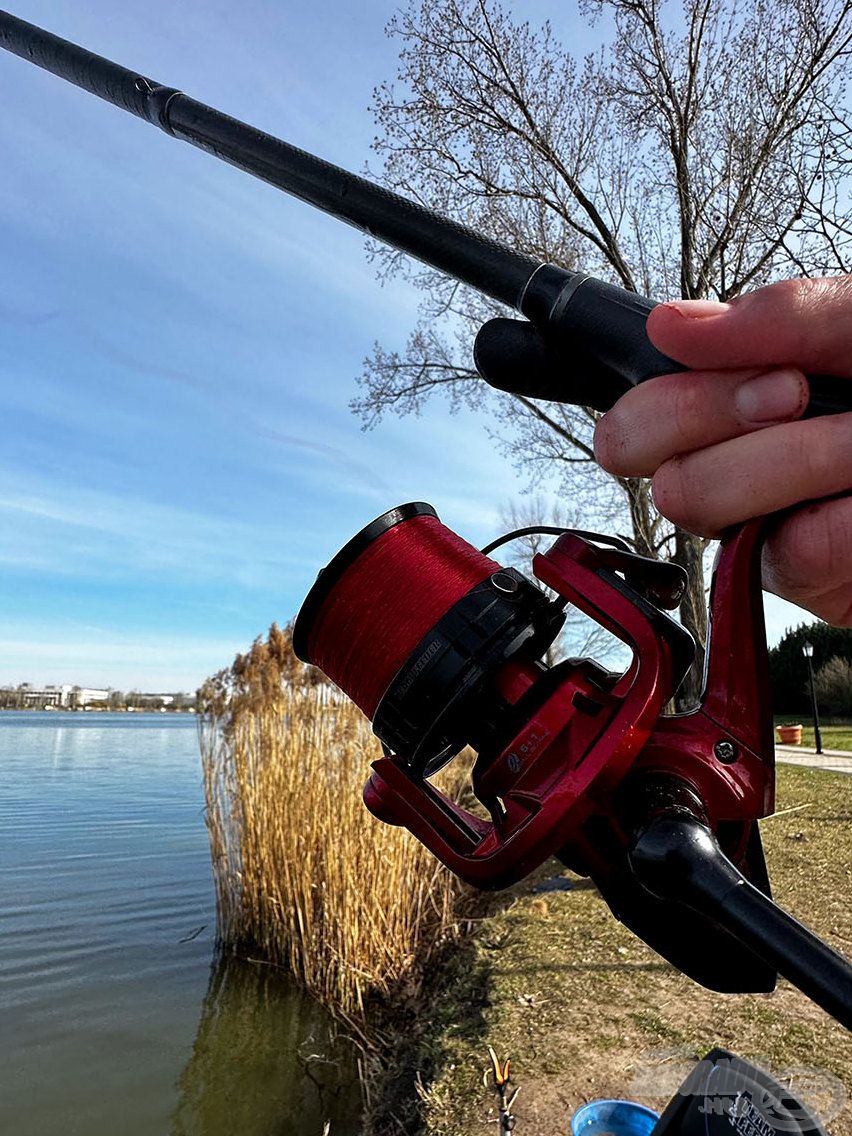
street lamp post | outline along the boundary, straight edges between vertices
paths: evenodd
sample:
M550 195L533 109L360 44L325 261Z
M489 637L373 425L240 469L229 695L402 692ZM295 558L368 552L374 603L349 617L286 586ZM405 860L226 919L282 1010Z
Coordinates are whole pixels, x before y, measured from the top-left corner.
M813 644L808 641L804 641L802 648L803 654L807 661L809 677L815 738L815 747L817 755L822 753L822 742L819 723L819 718L812 661L814 650Z

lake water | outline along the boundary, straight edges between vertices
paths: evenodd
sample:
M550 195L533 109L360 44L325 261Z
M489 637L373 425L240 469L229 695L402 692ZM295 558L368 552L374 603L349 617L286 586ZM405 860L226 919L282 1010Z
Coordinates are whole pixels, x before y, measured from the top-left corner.
M327 1018L278 971L258 963L238 960L215 962L215 914L195 720L190 715L0 712L0 1132L23 1136L275 1136L292 1132L319 1136L327 1119L332 1136L355 1136L359 1103L353 1053L342 1042L331 1043Z

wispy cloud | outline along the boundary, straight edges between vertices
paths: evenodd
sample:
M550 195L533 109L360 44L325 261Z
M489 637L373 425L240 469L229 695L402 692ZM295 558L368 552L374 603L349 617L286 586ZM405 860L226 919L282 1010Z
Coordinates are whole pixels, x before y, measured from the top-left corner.
M269 585L303 566L303 545L311 536L270 524L247 523L212 512L195 511L105 491L36 482L30 487L20 485L10 490L11 476L5 475L0 493L0 516L6 515L0 542L0 557L7 563L50 568L57 575L115 576L123 572L167 574L198 582L235 577ZM31 551L22 556L22 545Z
M210 675L230 663L237 652L245 650L247 644L237 639L195 639L185 636L159 637L154 641L135 634L124 637L100 638L78 637L68 641L50 639L50 628L33 628L23 637L0 637L0 684L30 681L37 683L74 683L85 686L156 690L194 690Z
M0 305L0 321L9 324L30 327L39 327L53 320L60 318L61 312L57 309L36 310L13 305L3 301Z

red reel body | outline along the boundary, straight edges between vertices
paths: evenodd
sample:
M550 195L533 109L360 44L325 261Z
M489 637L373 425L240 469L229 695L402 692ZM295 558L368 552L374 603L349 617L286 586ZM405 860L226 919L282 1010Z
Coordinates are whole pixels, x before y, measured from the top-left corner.
M773 808L774 767L759 565L761 522L750 523L723 542L715 567L706 686L701 704L690 713L665 717L668 705L693 658L693 640L664 610L676 607L686 580L680 568L635 556L619 542L566 532L532 562L535 576L558 597L553 601L523 576L485 557L440 524L432 508L419 503L392 510L357 535L320 575L297 620L293 644L300 658L321 666L370 716L387 755L375 762L363 795L367 806L381 821L406 827L461 879L481 888L502 888L522 878L554 853L582 874L591 875L618 917L695 979L719 990L771 990L776 974L712 920L653 896L636 880L630 861L635 805L649 785L674 786L665 808L679 808L680 794L740 871L768 895L767 880L755 821ZM583 611L632 649L632 662L623 674L613 675L590 659L567 659L549 668L540 659L557 634L567 603ZM472 785L488 819L460 807L429 782L429 775L468 743L478 751Z
M769 719L766 681L755 680L761 669L741 635L734 641L734 627L753 627L757 615L753 579L757 530L752 525L723 546L717 569L707 686L701 706L689 714L661 718L682 675L683 631L615 573L612 554L568 533L532 563L536 576L565 599L594 618L633 650L632 666L615 681L589 660L574 661L545 672L528 663L510 663L494 678L497 689L513 704L524 698L532 708L538 684L549 691L497 754L481 754L474 775L475 794L492 814L490 823L459 807L411 770L405 759L393 755L375 762L364 796L369 809L385 822L404 825L462 879L479 887L504 887L524 877L550 854L569 848L573 862L587 865L600 859L583 829L590 816L613 814L617 790L629 774L642 771L677 775L694 789L714 830L731 821L743 826L773 810L774 750L765 725ZM736 848L725 849L742 863L749 835L743 830Z

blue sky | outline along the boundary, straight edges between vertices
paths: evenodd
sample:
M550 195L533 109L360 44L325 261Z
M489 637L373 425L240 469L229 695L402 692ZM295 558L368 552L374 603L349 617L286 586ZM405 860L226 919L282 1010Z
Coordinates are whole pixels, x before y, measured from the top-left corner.
M123 688L192 689L270 625L293 616L319 568L349 536L380 512L407 499L431 500L447 523L476 543L499 531L499 512L526 487L473 414L451 415L438 403L419 418L391 419L365 435L347 408L363 359L376 339L401 347L415 316L417 295L405 285L379 286L357 232L9 55L0 52L0 375L3 421L0 484L0 682L74 682ZM375 129L368 109L372 87L395 73L396 46L382 31L396 3L323 0L303 4L151 0L145 5L16 0L14 13L351 169L361 170ZM530 19L551 15L582 44L594 41L562 3L540 0L521 9ZM771 640L804 617L798 610L771 600L768 610Z

